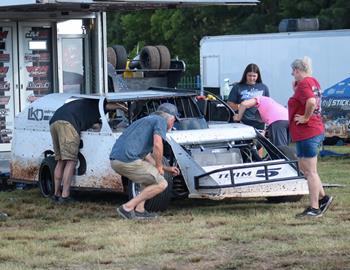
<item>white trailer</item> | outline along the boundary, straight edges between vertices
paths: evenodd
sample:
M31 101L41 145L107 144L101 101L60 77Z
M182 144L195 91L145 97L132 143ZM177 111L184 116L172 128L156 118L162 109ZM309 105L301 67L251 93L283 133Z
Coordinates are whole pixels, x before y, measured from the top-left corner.
M269 87L271 96L283 105L287 105L288 98L292 95L291 83L292 79L290 65L293 60L307 56L311 57L313 65L313 74L320 82L322 89L326 89L344 79L350 77L350 68L349 70L350 56L348 45L350 42L350 30L334 30L328 31L289 32L285 33L241 35L207 36L201 39L200 46L200 66L202 90L208 90L223 96L224 86L224 79L229 78L231 84L240 81L245 67L250 63L255 63L260 67L262 75L263 82Z
M7 155L11 148L15 116L22 111L35 100L47 94L54 93L101 94L108 92L106 11L151 9L172 7L170 8L204 5L241 5L258 4L258 0L159 0L52 0L0 0L0 171L7 171L6 165L2 166L2 159L7 159Z

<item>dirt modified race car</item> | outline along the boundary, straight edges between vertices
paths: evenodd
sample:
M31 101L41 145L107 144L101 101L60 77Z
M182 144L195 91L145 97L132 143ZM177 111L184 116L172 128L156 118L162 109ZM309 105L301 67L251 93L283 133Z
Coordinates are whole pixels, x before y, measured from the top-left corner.
M165 175L169 185L165 191L145 204L148 209L154 211L166 210L172 198L196 198L219 199L239 197L266 197L271 201L296 200L308 193L306 180L300 172L290 150L286 148L278 149L252 127L238 123L232 123L233 112L221 99L198 97L196 92L170 89L150 89L152 90L110 93L103 96L62 94L51 94L43 97L32 103L16 117L12 149L10 178L12 182L38 183L43 196L47 197L53 194L54 186L53 178L55 165L54 155L49 128L49 121L56 110L65 103L77 99L98 99L101 117L100 127L81 132L81 146L76 169L72 184L72 189L85 190L101 190L126 193L133 198L139 191L139 186L114 172L110 167L109 154L115 141L130 123L155 111L161 103L168 102L176 104L181 118L176 122L173 130L167 133L167 139L164 143L164 162L179 167L181 174L175 177ZM118 109L105 113L103 107L105 102L117 104ZM257 147L263 147L266 155L263 159L257 153Z

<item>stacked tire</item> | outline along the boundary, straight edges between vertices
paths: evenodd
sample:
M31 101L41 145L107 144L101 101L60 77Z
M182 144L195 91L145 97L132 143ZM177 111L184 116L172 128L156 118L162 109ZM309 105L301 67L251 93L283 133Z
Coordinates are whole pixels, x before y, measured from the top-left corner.
M107 50L107 61L112 64L115 69L119 70L123 70L126 68L127 58L128 55L127 54L125 47L121 45L113 45L112 47L108 47ZM119 73L118 70L117 73Z
M170 67L171 58L170 53L167 47L163 45L159 45L155 46L146 46L141 50L140 55L140 60L141 68L144 69L159 69L163 70L165 69L169 69Z
M154 46L144 46L140 52L140 65L142 69L161 70L166 70L170 68L171 60L171 56L169 50L166 46L162 45L158 45ZM107 48L107 61L113 65L117 71L122 70L126 68L127 58L128 56L125 47L121 45L114 45Z

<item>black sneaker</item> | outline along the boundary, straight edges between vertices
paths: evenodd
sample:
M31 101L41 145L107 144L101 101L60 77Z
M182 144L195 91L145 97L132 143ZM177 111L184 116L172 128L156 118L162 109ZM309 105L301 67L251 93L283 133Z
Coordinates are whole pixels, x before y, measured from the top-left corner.
M52 196L51 197L52 202L57 203L58 203L58 202L60 198L60 196L59 196L54 195Z
M326 195L320 200L319 201L319 207L321 211L322 214L324 214L327 210L331 204L333 200L333 197L331 196Z
M57 203L62 205L65 204L70 204L75 202L75 200L70 197L59 197L58 201L57 202Z
M122 205L117 208L117 212L119 215L120 216L125 219L135 219L135 214L134 210L128 211L125 210Z
M311 207L307 207L309 208L306 208L303 212L298 214L295 216L297 218L312 217L319 218L317 217L322 217L322 214L321 209L316 209Z
M158 218L158 215L156 213L152 213L145 210L144 212L140 212L135 210L134 213L135 211L135 217L138 219L154 219Z
M7 218L8 217L7 213L1 212L0 213L0 221L5 221Z

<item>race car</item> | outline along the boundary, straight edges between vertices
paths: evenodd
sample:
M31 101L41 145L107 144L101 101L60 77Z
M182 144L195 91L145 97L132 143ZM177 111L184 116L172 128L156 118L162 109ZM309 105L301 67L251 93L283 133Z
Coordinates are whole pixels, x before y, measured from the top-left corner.
M213 95L201 96L195 91L155 88L141 91L129 91L110 93L103 95L51 94L44 96L32 103L16 116L12 145L10 177L11 182L37 183L44 197L52 196L54 189L54 170L56 163L49 128L49 120L57 109L65 103L78 99L98 99L101 120L98 126L81 132L81 141L76 170L70 187L74 190L95 190L127 193L131 199L139 193L140 187L129 179L117 174L110 166L109 155L115 141L131 123L154 112L161 103L169 102L177 106L180 116L164 142L164 163L180 168L181 175L177 176L165 175L169 187L162 193L146 202L146 209L153 211L166 210L172 199L179 198L202 198L215 200L242 197L264 197L272 201L296 201L308 192L307 182L298 167L293 151L287 147L278 148L252 127L239 123L234 123L232 119L234 113L226 103ZM104 107L105 103L113 103L117 109L105 112ZM260 157L256 150L263 147L264 156Z

